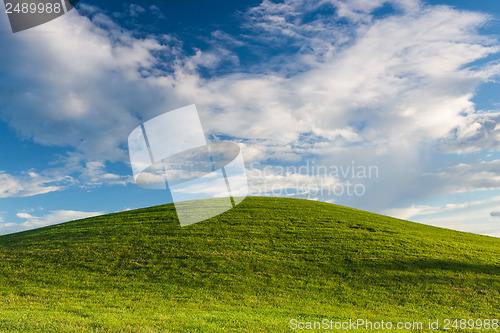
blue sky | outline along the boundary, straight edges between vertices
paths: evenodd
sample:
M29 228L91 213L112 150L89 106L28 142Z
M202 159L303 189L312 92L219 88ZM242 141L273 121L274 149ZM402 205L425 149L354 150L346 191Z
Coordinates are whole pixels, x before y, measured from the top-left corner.
M80 2L74 11L46 24L17 34L10 33L6 15L0 15L0 137L0 235L83 217L171 202L168 191L143 190L134 184L128 158L127 137L138 124L165 112L196 103L205 131L211 140L229 140L241 145L252 195L280 195L326 201L434 225L500 237L500 100L498 96L500 5L493 1L341 0L309 1L218 1ZM371 168L377 173L362 173Z

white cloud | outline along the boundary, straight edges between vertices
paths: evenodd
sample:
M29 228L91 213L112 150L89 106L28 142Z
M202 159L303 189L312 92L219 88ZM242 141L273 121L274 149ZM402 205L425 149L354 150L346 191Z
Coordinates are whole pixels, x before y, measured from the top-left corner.
M403 208L395 208L386 210L386 215L402 219L408 220L416 216L431 215L435 214L448 212L455 211L477 205L484 202L466 202L468 203L456 204L446 204L442 206L424 206L412 205L411 207Z
M14 223L6 223L2 222L1 224L0 222L0 235L3 235L19 231L18 224Z
M455 153L462 154L482 151L487 150L492 151L496 151L500 150L500 128L499 124L500 116L499 112L492 111L490 112L479 112L475 114L471 114L464 122L457 127L456 131L450 133L450 136L446 143L440 146L440 151L447 153Z
M104 212L87 212L68 210L57 210L43 216L33 216L29 214L23 213L18 213L17 216L21 218L27 219L27 221L20 224L23 229L29 229L56 224L64 222L102 215Z
M401 10L412 12L418 10L421 4L419 0L330 0L331 3L335 5L338 9L337 15L340 17L345 17L355 21L366 21L372 19L371 12L385 4L389 4Z
M88 212L68 210L56 210L42 216L34 216L25 212L20 212L16 214L16 216L27 221L20 223L0 223L0 235L23 231L55 224L81 219L92 217L104 214L103 212Z
M301 173L297 170L288 171L283 168L275 168L266 167L262 168L255 168L247 169L247 173L250 195L269 196L289 196L307 198L311 199L321 195L326 196L335 196L334 192L339 193L346 190L343 182L333 175L325 174L314 175Z
M21 212L19 213L17 213L16 216L20 218L26 219L30 219L34 217L33 216L27 213Z
M65 187L73 182L72 177L57 177L57 178L42 176L34 172L30 172L22 176L17 177L0 171L0 198L17 197L27 197L57 191L63 190Z
M493 160L491 161L482 161L470 164L462 163L447 168L439 172L423 174L420 178L423 186L427 188L427 193L438 194L444 194L457 193L469 191L486 190L491 190L500 188L500 160Z
M124 176L112 173L107 172L105 169L105 163L98 161L85 162L85 167L82 172L80 176L81 181L82 185L87 186L99 186L104 184L107 185L125 185L134 181L132 176Z
M76 184L83 187L93 187L107 185L124 185L133 182L133 177L128 175L120 175L107 172L104 162L96 161L88 161L82 168L79 164L73 165L69 163L62 167L55 167L44 170L42 174L37 173L33 171L23 172L18 175L12 175L0 170L0 198L25 197L29 197L67 189L69 187Z
M387 209L384 213L390 216L423 223L435 226L468 232L500 237L500 227L496 218L500 213L491 210L496 208L500 203L500 196L492 196L486 199L468 201L457 203L450 203L439 206L423 205L413 205L409 207L397 209Z
M139 79L158 62L152 53L164 48L158 41L151 39L137 39L127 32L122 30L101 14L95 14L92 21L73 10L62 17L29 31L13 35L5 34L1 36L4 51L0 56L3 64L2 71L7 78L0 82L1 90L11 92L11 96L3 102L0 111L11 126L26 138L32 138L36 143L75 148L84 160L125 160L126 154L120 147L129 132L139 123L134 113L144 108L151 110L151 105L161 100L161 94L151 100L155 90Z

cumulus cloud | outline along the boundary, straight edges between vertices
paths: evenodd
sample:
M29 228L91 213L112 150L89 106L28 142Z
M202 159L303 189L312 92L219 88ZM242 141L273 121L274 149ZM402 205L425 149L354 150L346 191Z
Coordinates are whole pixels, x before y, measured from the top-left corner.
M440 145L439 150L446 153L455 153L462 154L482 151L487 150L492 151L496 151L500 150L500 127L498 124L500 121L500 112L491 111L489 112L480 112L471 115L451 133L449 137L444 144Z
M124 160L126 156L120 146L127 134L138 122L134 112L143 108L150 109L155 100L147 102L154 93L147 86L138 84L141 76L157 63L151 52L163 49L157 40L149 39L137 39L121 29L101 14L95 14L92 21L85 16L81 16L74 10L63 17L36 28L39 32L29 32L13 35L3 34L1 37L5 52L1 55L3 72L6 78L0 82L0 88L12 94L0 107L1 117L26 138L41 144L74 148L86 159ZM147 98L142 94L147 90Z

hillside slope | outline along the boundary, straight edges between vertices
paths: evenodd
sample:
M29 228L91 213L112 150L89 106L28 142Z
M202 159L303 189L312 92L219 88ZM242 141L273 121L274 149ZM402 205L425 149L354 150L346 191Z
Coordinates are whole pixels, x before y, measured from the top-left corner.
M293 199L248 197L236 208L210 220L182 228L177 225L173 204L86 219L0 237L0 331L39 331L208 332L212 331L271 332L290 332L290 320L313 321L326 318L336 321L364 318L374 321L422 321L427 325L428 319L461 318L499 318L500 309L500 239L436 228L325 203Z

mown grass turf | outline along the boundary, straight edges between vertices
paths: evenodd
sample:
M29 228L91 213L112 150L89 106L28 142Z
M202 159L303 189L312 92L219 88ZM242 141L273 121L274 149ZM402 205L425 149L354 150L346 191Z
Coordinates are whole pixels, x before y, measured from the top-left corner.
M317 321L326 318L336 321L364 318L374 321L422 321L427 326L428 319L461 318L499 318L500 300L500 239L436 228L325 203L293 199L248 197L236 208L210 220L182 228L177 225L173 204L96 217L0 237L0 331L109 332L290 332L290 320Z

